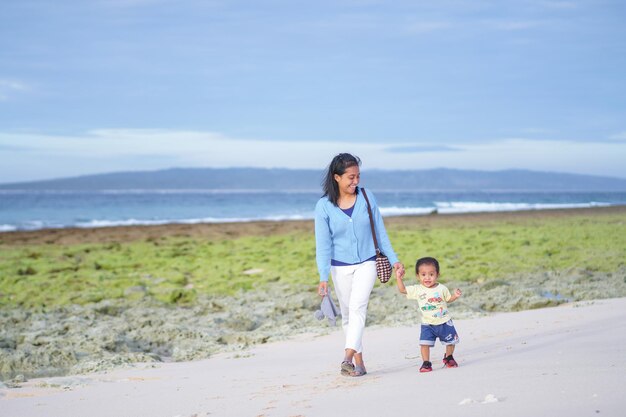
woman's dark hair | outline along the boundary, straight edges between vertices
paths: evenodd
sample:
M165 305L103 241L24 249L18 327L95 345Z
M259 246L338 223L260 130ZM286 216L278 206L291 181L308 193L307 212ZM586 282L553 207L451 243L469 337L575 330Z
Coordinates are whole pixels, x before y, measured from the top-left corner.
M334 178L334 175L343 175L348 168L361 165L361 161L359 157L346 153L340 153L334 157L328 166L327 170L322 182L323 196L327 196L330 201L335 205L338 205L339 191L337 183ZM358 187L357 192L358 194Z
M419 273L419 267L422 265L433 265L435 268L438 275L440 270L439 266L439 262L434 258L430 257L424 257L419 259L418 259L416 263L415 270L416 273Z

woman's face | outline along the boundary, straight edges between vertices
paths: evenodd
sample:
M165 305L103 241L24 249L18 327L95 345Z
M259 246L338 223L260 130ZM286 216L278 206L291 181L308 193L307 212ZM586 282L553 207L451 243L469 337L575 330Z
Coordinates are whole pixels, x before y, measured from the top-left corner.
M359 183L360 179L360 171L358 166L351 166L345 170L344 174L342 175L335 174L334 178L338 185L339 190L341 194L354 194Z

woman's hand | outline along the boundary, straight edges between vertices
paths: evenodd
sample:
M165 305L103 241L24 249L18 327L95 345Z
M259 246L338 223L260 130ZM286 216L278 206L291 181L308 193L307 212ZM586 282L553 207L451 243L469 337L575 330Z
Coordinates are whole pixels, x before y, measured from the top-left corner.
M400 262L396 262L394 265L395 270L396 272L396 276L398 279L402 279L403 278L405 274L405 270L404 265Z
M318 286L318 294L322 297L323 297L328 294L328 282L324 281L321 281Z

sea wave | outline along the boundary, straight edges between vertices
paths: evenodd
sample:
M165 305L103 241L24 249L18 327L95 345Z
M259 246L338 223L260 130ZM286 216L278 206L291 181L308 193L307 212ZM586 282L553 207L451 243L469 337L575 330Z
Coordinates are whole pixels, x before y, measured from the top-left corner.
M52 189L33 190L29 189L0 189L0 195L138 195L144 194L148 195L167 194L177 195L194 194L226 194L224 195L234 194L320 194L320 190L306 189L294 189L284 190L262 189L207 189L200 188L196 189L114 189L86 190L80 189L74 190Z
M73 225L73 227L86 228L111 227L124 226L147 226L154 225L177 224L191 224L214 223L241 223L259 221L278 221L301 220L308 219L300 215L278 215L276 216L269 216L261 218L239 218L235 217L227 218L217 218L211 217L190 219L150 220L133 219L121 220L94 220L86 222L80 222Z
M259 218L216 218L212 217L188 219L164 219L158 220L132 219L114 220L98 219L86 221L81 221L64 224L56 222L34 221L24 222L16 225L8 224L4 224L0 225L0 233L4 232L21 231L30 231L44 229L79 228L99 228L112 227L135 226L151 226L173 224L191 224L214 223L242 223L258 221L286 221L309 220L313 217L298 215L276 215Z
M494 212L513 211L536 210L563 209L603 207L611 206L613 204L602 202L576 203L561 203L557 204L543 203L504 203L500 202L496 203L490 202L435 202L436 209L438 213L447 214L469 213L480 212Z
M436 211L436 207L433 206L429 207L398 207L394 206L392 207L380 207L380 211L382 215L386 217L401 216L422 215L431 214Z
M62 221L40 220L31 220L18 222L14 224L8 223L0 224L0 232L25 231L44 229L71 228L96 228L130 226L148 226L172 224L230 223L241 223L259 221L286 221L311 220L315 217L313 211L296 214L271 214L255 217L212 217L171 219L144 219L138 218L116 219L87 219ZM561 203L557 204L545 203L523 203L450 201L452 202L435 202L431 205L420 207L414 207L386 206L380 207L381 214L386 217L407 216L417 216L433 214L451 214L538 210L586 208L611 206L615 204L604 202L572 203Z

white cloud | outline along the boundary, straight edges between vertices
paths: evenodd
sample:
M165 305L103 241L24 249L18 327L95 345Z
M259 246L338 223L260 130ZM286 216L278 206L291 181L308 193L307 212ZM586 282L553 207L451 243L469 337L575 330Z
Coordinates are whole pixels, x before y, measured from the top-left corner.
M572 1L542 1L538 3L546 8L561 9L575 9L579 7L579 3Z
M548 135L556 133L557 132L553 129L541 128L540 126L539 128L535 127L531 127L529 128L525 128L521 130L523 133L528 134L539 134Z
M21 82L13 80L7 79L0 79L0 101L6 101L11 97L13 93L17 92L21 92L29 90L29 87L25 84Z
M412 22L404 27L404 31L409 34L425 34L453 29L457 31L478 30L491 30L511 32L528 30L545 24L545 22L537 20L515 20L494 19L490 20L481 20L464 22L436 21L418 21Z
M17 81L5 79L0 79L0 88L5 88L13 90L25 90L27 87L22 83Z
M434 168L438 166L455 168L484 170L523 169L576 173L580 174L612 176L626 178L626 168L623 163L626 158L626 143L607 143L548 140L539 141L525 138L511 138L488 142L460 146L456 148L464 148L464 152L454 152L442 153L431 159L425 159L422 164L424 168Z
M0 159L4 161L0 169L0 182L9 182L119 171L153 170L175 167L269 167L323 169L334 155L340 152L352 152L363 159L363 169L424 169L445 167L449 168L483 170L524 169L611 176L626 178L626 142L610 142L538 141L525 138L510 138L473 144L422 142L409 144L386 141L377 144L329 141L280 141L231 138L216 132L127 129L92 130L80 136L64 136L0 133ZM409 149L420 149L420 153L410 152L391 152L387 150L402 147Z
M168 0L102 0L95 4L105 7L116 8L132 8L146 6L151 6L155 4L159 4L166 3Z
M508 31L517 31L529 29L536 27L542 24L541 22L537 21L512 21L503 20L499 21L493 21L488 23L489 26L491 26L497 30Z
M428 33L447 29L452 27L452 24L450 22L442 21L419 21L408 24L405 29L408 33L417 34Z
M445 145L427 145L420 144L416 145L399 145L388 147L384 149L385 152L398 153L414 153L437 152L455 152L461 150L454 147L449 146Z
M622 132L609 136L609 139L617 141L626 141L626 131L622 131Z

